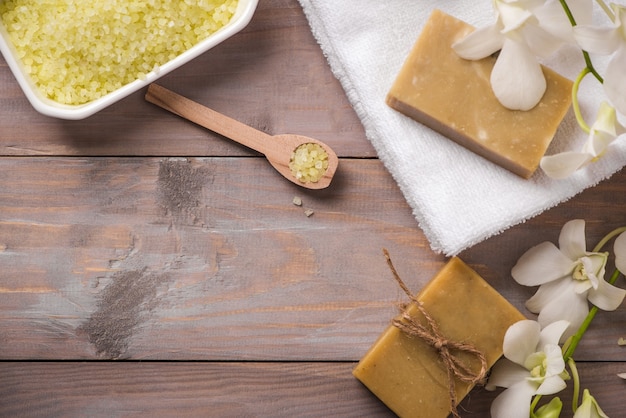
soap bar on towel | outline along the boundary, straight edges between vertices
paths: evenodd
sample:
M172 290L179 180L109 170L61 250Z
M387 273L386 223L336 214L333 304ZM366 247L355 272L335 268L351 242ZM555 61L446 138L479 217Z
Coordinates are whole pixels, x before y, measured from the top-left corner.
M354 369L352 374L360 381L395 413L402 417L419 416L433 418L446 418L451 411L450 389L447 371L436 349L418 337L409 335L394 325L390 325L378 339ZM454 257L442 269L418 294L416 298L438 327L440 332L447 340L469 344L485 356L486 365L489 369L502 354L502 348L505 331L515 322L525 319L523 315L463 261ZM465 352L455 353L469 368L480 370L481 361ZM460 402L472 388L470 384L455 379L456 401ZM416 302L412 302L407 308L406 313L417 321L423 324L426 320L417 308Z
M460 58L451 48L452 44L474 30L472 26L436 9L431 15L387 95L386 101L389 106L440 133L481 156L524 178L529 178L537 168L571 104L572 82L544 66L547 88L542 100L530 111L509 110L499 103L491 88L489 76L497 58L491 56L477 61L471 61Z

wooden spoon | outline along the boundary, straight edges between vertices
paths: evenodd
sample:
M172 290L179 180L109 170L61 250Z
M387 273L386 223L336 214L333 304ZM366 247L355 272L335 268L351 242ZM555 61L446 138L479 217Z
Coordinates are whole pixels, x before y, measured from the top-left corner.
M275 135L269 135L228 117L167 89L159 85L151 84L145 96L146 100L206 128L259 152L263 154L274 168L287 179L300 186L311 189L322 189L328 187L338 166L338 157L330 147L318 140L304 136L291 134ZM295 177L289 166L294 152L301 144L314 143L320 145L328 155L328 166L322 177L316 182L303 182Z

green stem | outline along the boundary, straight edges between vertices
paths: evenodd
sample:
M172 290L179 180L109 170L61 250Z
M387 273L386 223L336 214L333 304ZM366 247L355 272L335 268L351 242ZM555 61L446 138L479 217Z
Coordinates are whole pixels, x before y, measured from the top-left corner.
M578 407L578 403L580 390L580 380L576 365L574 360L570 357L567 362L571 372L573 383L572 407L572 412L575 413Z
M535 412L535 410L538 404L540 399L541 399L541 395L535 395L532 400L530 407L530 418L537 418Z
M624 232L626 232L626 226L618 228L617 228L609 233L599 242L593 250L593 252L599 252L604 246L609 241L614 237Z
M586 68L592 73L599 83L603 84L603 80L602 76L598 73L594 67L590 57L587 51L582 50L582 53L586 64Z
M585 121L580 110L580 107L578 99L578 92L580 84L585 76L590 73L589 67L585 67L578 76L575 81L572 88L572 103L574 112L578 123L581 128L586 134L590 134L590 128Z
M567 4L566 0L560 0L560 3L566 14L570 23L572 26L576 26L576 22L574 17L572 13Z
M603 79L595 69L593 65L589 55L587 51L582 50L582 52L586 66L589 70L600 83L603 83ZM572 27L575 27L577 24L575 19L568 5L567 4L566 0L560 0L560 3ZM613 14L610 10L604 3L602 0L596 0L602 9L611 17L611 21L615 20L614 19Z

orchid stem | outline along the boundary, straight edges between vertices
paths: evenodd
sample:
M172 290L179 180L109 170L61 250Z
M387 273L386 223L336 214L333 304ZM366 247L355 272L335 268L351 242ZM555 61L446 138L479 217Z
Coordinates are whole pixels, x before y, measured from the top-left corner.
M541 399L541 395L535 395L532 400L530 407L530 417L533 418L537 418L536 414L535 413L535 408L536 408L538 404L540 399Z
M589 67L585 67L578 76L575 81L572 88L572 99L573 109L578 123L581 128L585 133L590 134L590 128L585 121L580 110L580 107L578 99L578 92L580 84L585 76L590 73Z
M578 101L578 92L581 81L586 75L590 73L603 85L603 77L597 72L587 51L581 50L585 63L585 67L578 76L574 84L572 92L573 104L574 109L577 121L585 133L590 133L590 129L583 119L580 111L580 107ZM567 0L559 0L560 3L572 27L577 25L576 21L566 1ZM596 0L606 13L612 16L611 11L607 7L602 0Z
M588 69L591 75L592 73L599 83L603 84L604 81L602 77L596 70L594 67L588 52L583 50L582 49L582 53L586 64L586 68Z
M622 227L620 227L612 231L603 238L596 246L593 250L593 252L599 252L604 246L609 241L614 237L624 232L626 232L626 226Z
M594 76L600 83L603 83L603 79L600 75L595 69L592 62L588 52L584 50L582 50L583 57L587 68ZM561 5L564 10L567 17L572 27L577 26L577 23L568 5L567 4L566 0L559 0ZM609 8L606 6L602 0L596 0L597 2L609 17L612 17L613 15ZM610 19L613 20L613 18Z
M573 383L572 406L572 411L575 413L578 407L578 403L580 390L580 380L576 365L574 359L570 357L567 361L571 372Z
M574 17L568 5L567 4L566 0L560 0L560 3L566 14L569 21L572 26L576 26L576 22Z

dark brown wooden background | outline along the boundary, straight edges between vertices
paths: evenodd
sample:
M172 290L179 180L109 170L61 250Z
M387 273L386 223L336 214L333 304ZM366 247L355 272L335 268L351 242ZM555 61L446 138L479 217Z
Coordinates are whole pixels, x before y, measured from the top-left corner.
M396 304L404 300L385 263L381 248L387 248L405 281L417 291L447 260L431 250L397 187L378 159L340 85L333 77L296 0L262 0L250 25L241 33L161 80L163 85L270 134L297 133L327 141L341 157L338 175L329 189L309 192L282 179L259 155L144 102L142 91L83 121L62 121L39 115L30 107L2 58L0 61L0 416L92 417L131 416L384 416L393 415L350 374L352 369L396 313ZM622 172L566 203L467 250L460 256L520 309L533 292L510 279L510 269L525 250L544 240L555 241L564 222L578 217L587 220L589 247L614 228L626 224L626 172ZM584 387L590 388L609 416L623 416L625 383L615 375L626 370L626 349L616 342L626 335L626 307L599 315L576 354ZM463 417L484 417L495 394L477 387L462 404ZM295 195L303 198L302 208L291 204ZM305 217L304 209L313 209L314 216Z

